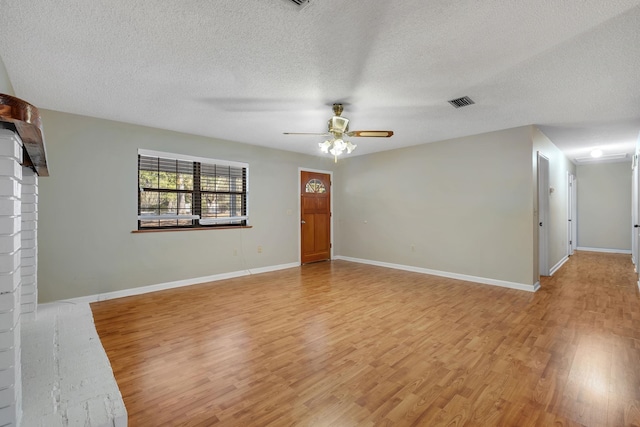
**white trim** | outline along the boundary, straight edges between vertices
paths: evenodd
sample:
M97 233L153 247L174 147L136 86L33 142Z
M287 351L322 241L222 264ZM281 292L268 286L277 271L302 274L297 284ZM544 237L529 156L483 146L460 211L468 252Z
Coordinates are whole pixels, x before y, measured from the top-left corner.
M291 268L295 268L300 266L300 264L296 262L292 262L294 263L282 264L280 265L263 267L248 269L248 272L253 275L254 274L258 274L270 272L287 269Z
M336 256L335 259L378 266L419 273L456 279L489 285L497 286L524 291L535 292L540 288L539 282L533 285L524 284L494 279L480 277L442 271L428 269L419 267L396 264L370 260L341 256Z
M298 226L298 265L301 265L301 231L300 222L302 218L301 215L301 171L326 174L330 175L330 205L331 209L330 222L330 243L331 247L330 256L331 260L335 259L334 256L334 217L333 213L335 209L333 191L334 186L333 173L332 171L314 169L302 167L298 167L297 179L298 183L297 187L298 201L297 206L298 218L297 222Z
M224 160L207 158L200 157L173 153L164 152L152 150L142 149L138 149L138 154L141 155L153 157L157 157L174 160L180 160L210 164L248 168L249 164L248 163Z
M582 247L577 247L577 250L584 251L594 252L609 253L630 254L632 253L631 250L623 249L614 249L604 248Z
M144 294L158 291L223 280L245 276L264 273L291 268L299 267L299 263L284 264L225 273L170 282L127 289L123 290L104 293L80 297L56 301L55 303L69 303L73 304L90 303L124 297Z
M246 220L248 219L248 216L236 216L232 217L228 217L208 218L204 218L200 219L199 224L201 225L205 225L214 224L222 222L228 222Z
M549 273L550 277L551 276L561 268L569 259L569 258L570 257L566 256L560 260L557 264L552 267Z

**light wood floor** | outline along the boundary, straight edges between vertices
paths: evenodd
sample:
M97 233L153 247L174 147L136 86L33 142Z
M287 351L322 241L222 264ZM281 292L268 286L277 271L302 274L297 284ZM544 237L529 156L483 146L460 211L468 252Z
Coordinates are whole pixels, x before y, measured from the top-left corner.
M111 363L129 414L130 426L264 426L312 425L353 426L388 425L551 426L609 426L640 425L640 299L629 255L579 252L553 278L543 278L541 289L536 294L341 261L308 265L294 269L91 304L96 326Z

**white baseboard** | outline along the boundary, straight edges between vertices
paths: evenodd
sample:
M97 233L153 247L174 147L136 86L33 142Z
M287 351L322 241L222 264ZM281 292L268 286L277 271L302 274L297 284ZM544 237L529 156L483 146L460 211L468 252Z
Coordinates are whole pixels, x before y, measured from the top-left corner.
M298 262L257 268L225 273L170 282L127 289L123 290L104 293L68 299L56 301L55 303L67 303L76 304L89 303L142 294L198 284L217 281L239 277L281 270L300 266Z
M539 282L533 285L524 284L494 279L480 277L434 270L418 267L396 264L377 261L341 256L335 256L336 259L384 267L407 271L444 277L484 284L532 292L534 292L538 290L540 286Z
M551 276L561 268L569 259L568 255L567 257L566 255L564 258L559 261L556 265L552 267L549 273L550 277Z
M631 250L621 249L598 248L588 247L577 247L577 250L584 251L594 252L611 253L627 254L631 254L632 252Z

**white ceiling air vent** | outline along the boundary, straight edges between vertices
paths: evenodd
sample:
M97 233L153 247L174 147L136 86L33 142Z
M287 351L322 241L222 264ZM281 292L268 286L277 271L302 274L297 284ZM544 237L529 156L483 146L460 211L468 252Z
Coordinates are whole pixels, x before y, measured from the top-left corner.
M451 100L447 101L456 108L459 108L470 105L474 104L476 103L467 96Z

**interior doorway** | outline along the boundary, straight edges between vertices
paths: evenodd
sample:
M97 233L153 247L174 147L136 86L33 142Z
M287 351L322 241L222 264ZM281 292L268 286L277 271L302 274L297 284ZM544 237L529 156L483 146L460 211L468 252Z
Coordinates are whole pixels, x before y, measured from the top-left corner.
M549 159L538 151L537 165L538 181L538 224L539 274L542 276L549 276L550 272L549 267L548 242L549 198L550 191L549 176Z
M575 249L577 246L577 200L576 201L577 181L575 175L569 172L568 175L568 199L567 203L568 209L568 251L567 255L570 256L574 254Z
M300 170L300 259L302 264L319 261L330 260L332 256L332 232L332 217L331 208L332 204L331 189L331 172Z
M640 189L640 185L639 181L640 177L638 162L638 156L637 154L633 156L632 171L632 248L632 260L636 268L636 272L640 273L640 269L638 264L639 260L640 244L640 217L639 219L640 209L639 205L640 201L639 193Z

